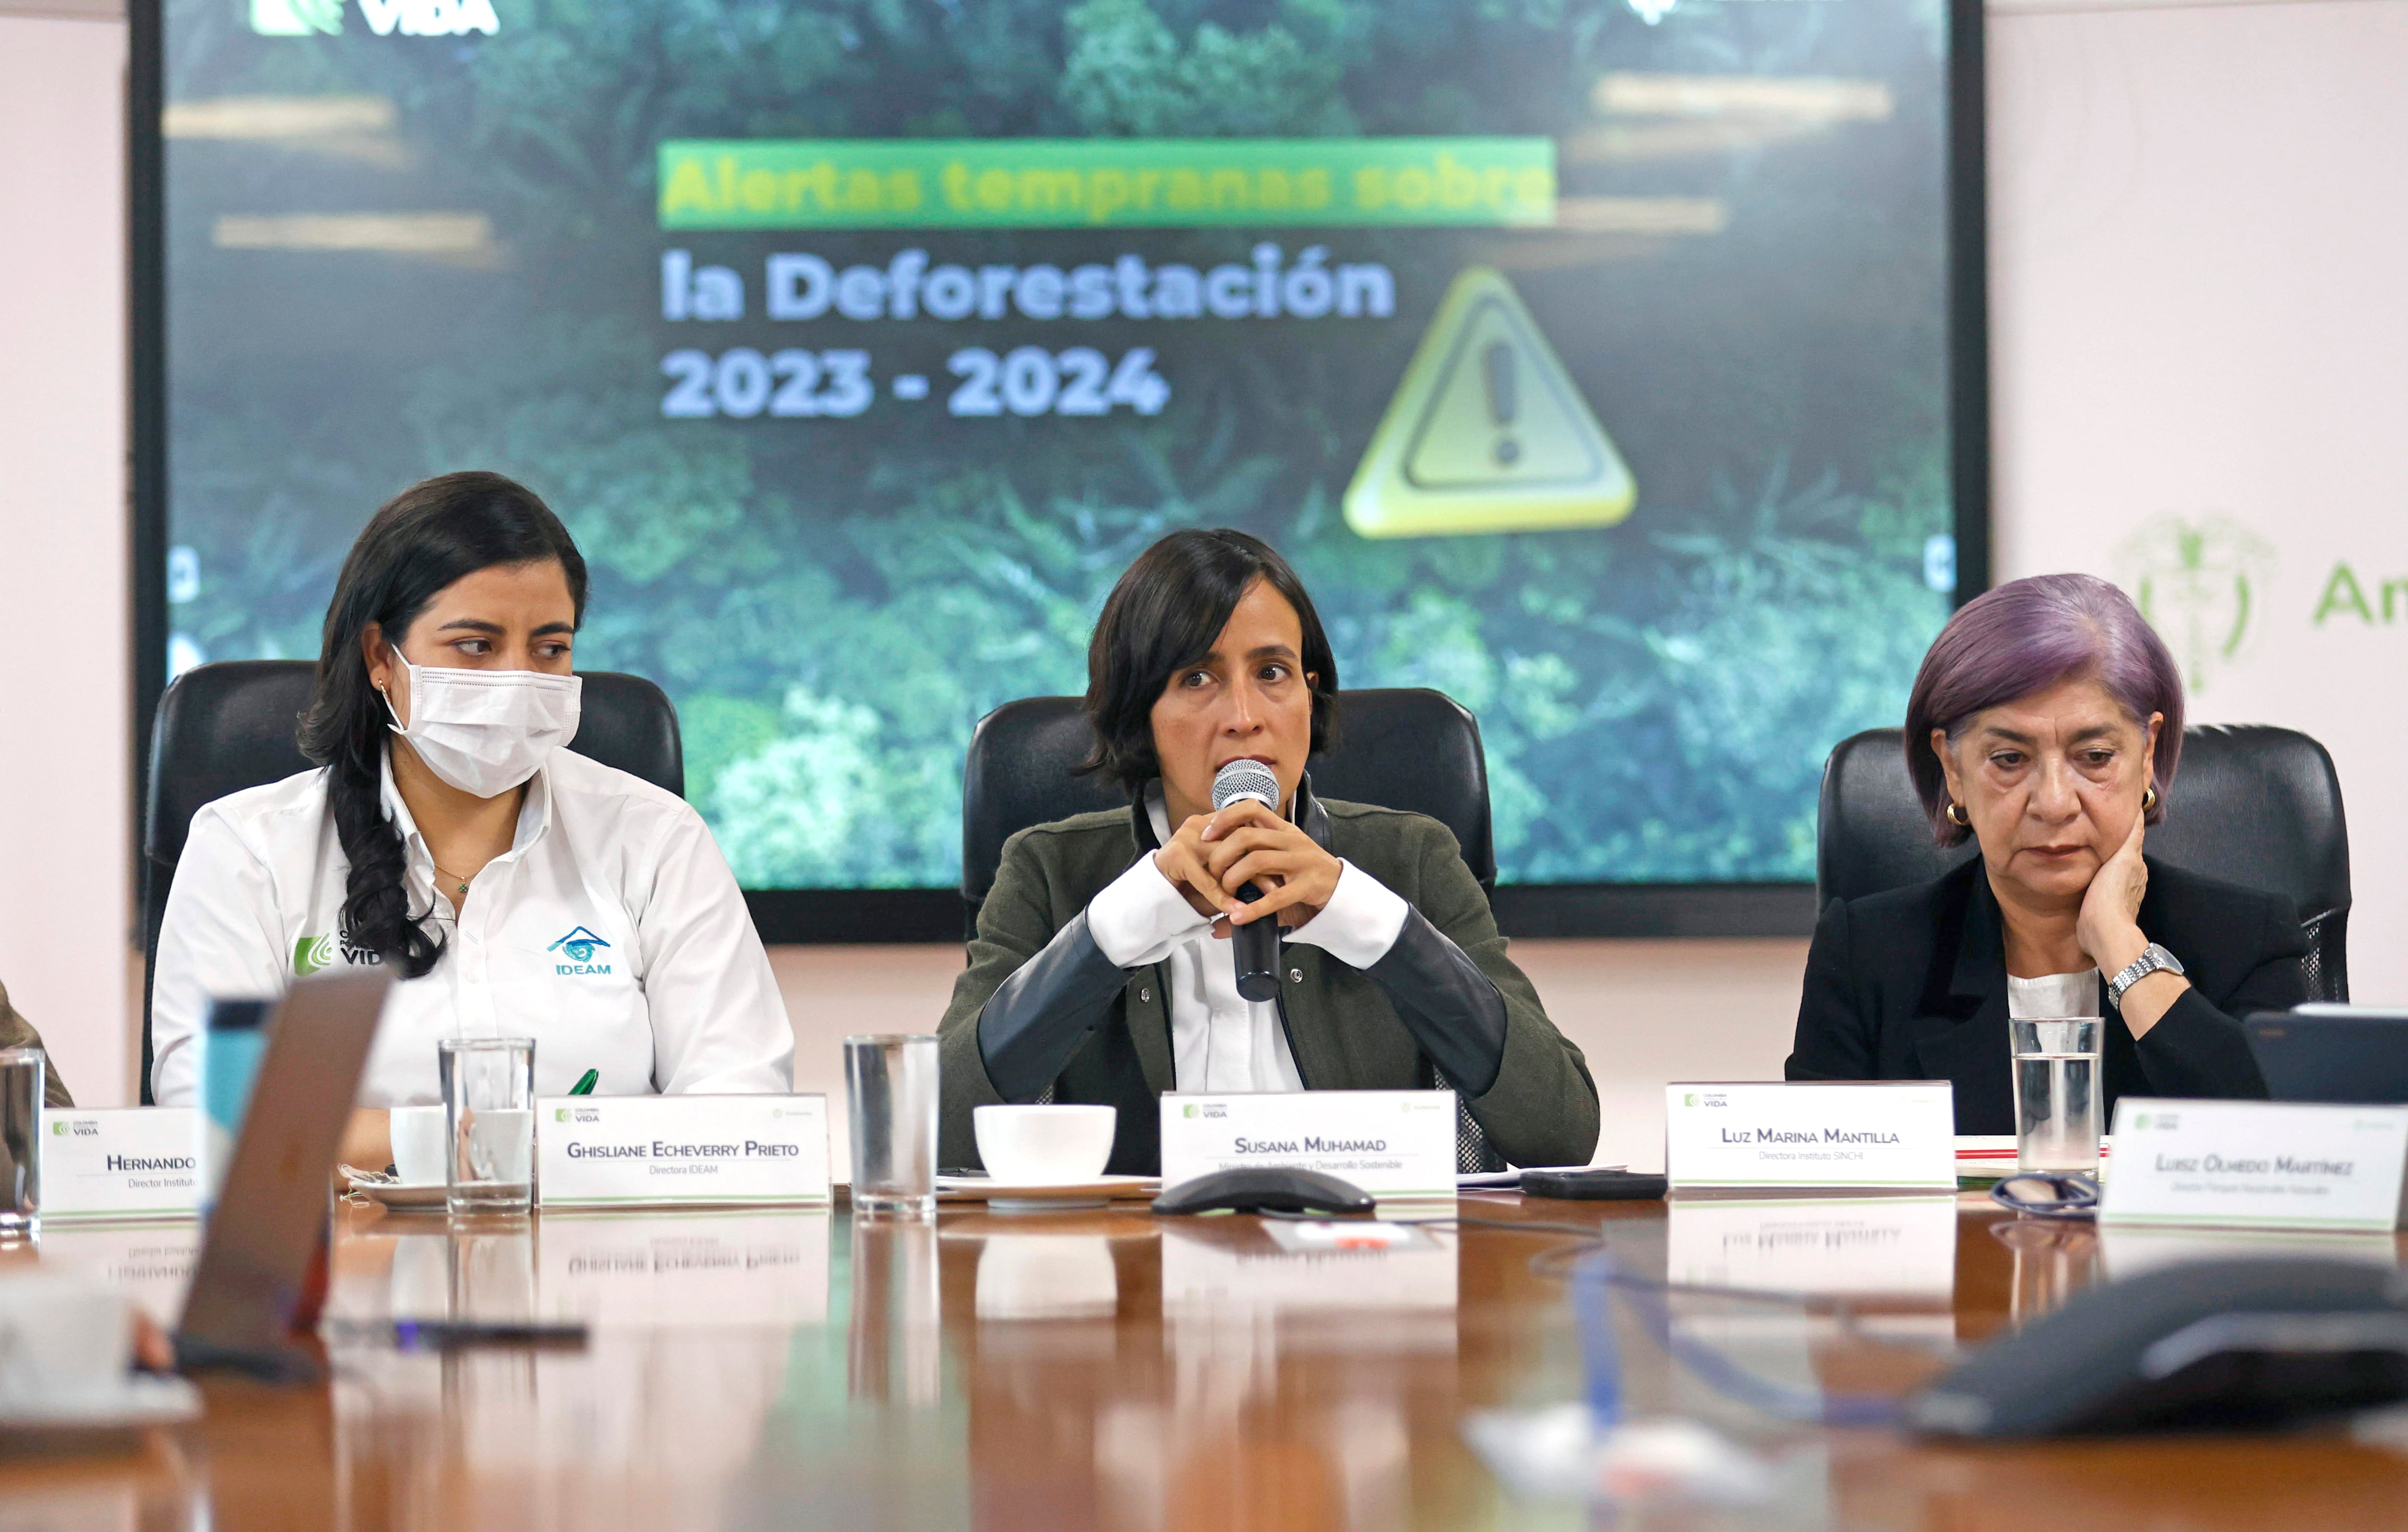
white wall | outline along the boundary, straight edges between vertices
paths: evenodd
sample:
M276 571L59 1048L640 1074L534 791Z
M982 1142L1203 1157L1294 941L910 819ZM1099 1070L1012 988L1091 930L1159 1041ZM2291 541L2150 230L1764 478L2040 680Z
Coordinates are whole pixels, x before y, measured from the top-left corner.
M128 957L132 920L131 778L122 95L126 31L118 21L0 14L0 983L44 1035L57 1067L86 1104L129 1101L139 1043L129 1053Z
M2408 577L2408 303L2400 251L2408 247L2408 3L2399 0L2309 0L2081 11L1994 9L1990 24L1992 257L2000 578L2074 567L2115 579L2147 603L2184 662L2197 720L2287 723L2318 737L2335 756L2347 804L2354 868L2350 965L2355 999L2408 999L2407 807L2400 797L2408 726L2397 677L2408 649L2408 598L2384 614L2382 581ZM2375 619L2317 611L2337 564L2348 563Z

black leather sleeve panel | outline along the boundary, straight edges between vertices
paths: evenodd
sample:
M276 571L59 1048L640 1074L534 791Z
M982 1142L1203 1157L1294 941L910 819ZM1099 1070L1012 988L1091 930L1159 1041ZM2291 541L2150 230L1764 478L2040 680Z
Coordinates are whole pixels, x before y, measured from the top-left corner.
M991 1083L1008 1103L1032 1103L1054 1081L1070 1057L1110 1013L1127 975L1103 953L1090 934L1083 910L1056 933L1050 942L1000 983L979 1014L979 1048Z
M1506 1004L1497 987L1462 949L1415 909L1411 908L1391 950L1365 972L1376 982L1421 1049L1467 1096L1484 1095L1496 1083L1503 1061L1507 1024Z

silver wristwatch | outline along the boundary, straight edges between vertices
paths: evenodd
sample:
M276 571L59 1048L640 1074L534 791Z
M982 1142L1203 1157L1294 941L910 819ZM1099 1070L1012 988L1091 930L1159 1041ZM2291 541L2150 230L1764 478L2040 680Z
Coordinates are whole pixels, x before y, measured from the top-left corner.
M2162 945L2151 941L2138 959L2118 973L2108 984L2108 999L2119 1008L2123 995L2132 985L2152 973L2165 971L2179 975L2186 973L2182 964Z

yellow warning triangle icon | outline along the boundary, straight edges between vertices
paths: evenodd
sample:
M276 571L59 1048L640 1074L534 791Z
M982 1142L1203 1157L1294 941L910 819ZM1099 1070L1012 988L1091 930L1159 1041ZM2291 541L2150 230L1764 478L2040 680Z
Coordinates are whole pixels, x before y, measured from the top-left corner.
M1622 459L1503 272L1486 266L1462 271L1449 288L1344 494L1347 523L1366 538L1478 534L1613 524L1630 513L1636 486Z

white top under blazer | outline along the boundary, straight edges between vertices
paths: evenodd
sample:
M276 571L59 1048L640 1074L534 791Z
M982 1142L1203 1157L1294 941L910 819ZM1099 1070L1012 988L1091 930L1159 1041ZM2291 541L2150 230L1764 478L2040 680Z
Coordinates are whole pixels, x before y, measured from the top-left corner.
M1124 969L1165 963L1176 1089L1188 1092L1293 1092L1304 1089L1275 1001L1247 1002L1237 990L1236 943L1211 935L1215 919L1198 914L1158 868L1152 854L1140 854L1126 871L1089 901L1089 934L1106 957ZM1340 858L1341 874L1327 904L1312 918L1283 932L1283 941L1315 945L1359 970L1375 965L1395 945L1410 909L1406 901L1367 872ZM1167 845L1173 836L1158 782L1148 794L1146 809L1157 842Z
M737 883L700 815L680 797L630 774L561 749L529 782L511 847L474 878L459 912L435 891L433 861L385 763L381 799L405 844L405 894L411 911L430 910L446 950L428 975L394 987L357 1097L362 1107L439 1103L438 1039L507 1036L534 1038L538 1095L564 1095L589 1067L600 1071L595 1094L780 1093L791 1090L793 1034L767 960ZM336 965L380 962L351 946L339 925L350 865L338 843L322 767L217 800L197 811L169 895L154 966L151 1014L154 1098L165 1107L196 1103L196 1035L213 997L275 997L296 977Z

